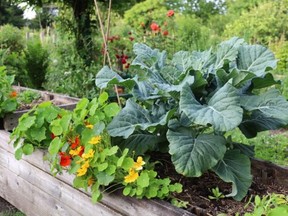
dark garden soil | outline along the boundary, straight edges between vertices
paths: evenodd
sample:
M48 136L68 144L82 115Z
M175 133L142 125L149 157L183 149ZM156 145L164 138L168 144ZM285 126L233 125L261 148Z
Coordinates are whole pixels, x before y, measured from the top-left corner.
M288 185L287 181L288 177L288 170L280 170L283 173L275 172L274 169L268 168L269 163L263 165L259 167L257 162L252 164L253 181L246 197L240 202L236 201L231 198L224 198L217 200L210 200L207 196L212 195L211 189L218 187L223 194L229 194L231 190L231 185L222 181L218 176L211 172L205 173L202 177L196 178L190 178L184 177L176 172L172 163L171 164L170 156L166 154L155 153L151 156L161 163L156 164L156 170L161 177L169 176L173 182L180 182L183 186L183 192L179 194L174 194L175 197L188 202L187 210L199 216L206 215L217 215L221 213L225 213L228 215L234 215L238 212L240 215L253 210L252 205L250 205L245 210L244 207L247 203L252 195L266 195L269 193L276 193L288 195ZM274 175L282 175L279 178ZM278 184L280 180L282 183ZM260 171L262 174L259 173L259 169Z
M32 103L28 104L23 104L25 103L20 104L20 105L17 110L19 111L32 109L34 106L39 104L45 101L47 101L47 99L45 98L39 98L38 100L34 100ZM52 104L56 105L57 106L64 104L63 102L55 100L51 100Z
M0 216L2 212L9 213L15 212L18 211L16 208L4 199L1 197L0 198Z

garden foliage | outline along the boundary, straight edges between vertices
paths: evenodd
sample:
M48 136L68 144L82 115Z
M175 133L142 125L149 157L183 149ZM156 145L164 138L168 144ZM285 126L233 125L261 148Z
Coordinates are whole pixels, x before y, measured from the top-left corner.
M123 86L130 90L134 97L127 101L125 106L107 127L108 132L113 138L113 144L143 154L148 151L166 151L170 153L176 171L186 176L197 177L209 170L214 171L223 181L232 183L232 192L226 196L240 201L246 194L252 182L252 177L250 173L250 157L253 150L244 144L234 142L230 138L225 136L226 132L239 128L244 135L249 138L257 136L257 132L280 128L288 123L288 102L274 86L281 83L274 80L271 70L275 68L277 62L272 52L263 46L246 44L243 39L235 37L218 45L215 50L211 49L201 52L180 51L174 54L172 59L167 59L166 52L151 48L144 44L134 44L134 50L136 57L131 64L138 74L133 78L124 79L111 69L106 66L96 75L96 85L103 89L115 84Z
M153 164L143 157L129 153L128 149L120 150L119 147L111 145L110 137L106 130L106 126L119 111L120 109L116 103L108 103L108 95L105 91L99 98L95 98L91 101L85 98L81 100L73 111L66 111L50 104L52 102L45 102L35 107L29 112L23 115L19 120L19 124L13 131L11 137L14 142L14 147L17 148L15 155L16 159L21 159L22 155L29 155L33 153L35 149L43 148L48 150L46 157L50 162L51 166L51 170L55 175L64 171L64 170L75 176L73 184L76 188L82 188L91 191L92 195L92 201L96 202L100 200L102 196L102 192L110 189L104 187L109 186L114 189L123 188L123 194L127 196L134 196L138 198L150 198L157 197L162 199L168 196L173 192L182 192L182 185L178 183L171 183L169 178L161 179L157 177L157 172L154 171Z

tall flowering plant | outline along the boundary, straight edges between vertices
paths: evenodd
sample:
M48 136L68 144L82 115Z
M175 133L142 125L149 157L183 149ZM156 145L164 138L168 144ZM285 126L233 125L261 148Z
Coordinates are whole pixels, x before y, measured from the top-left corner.
M151 198L155 197L162 198L166 197L172 192L181 192L182 187L179 183L171 184L169 178L161 179L157 178L157 174L153 169L153 164L150 164L143 156L130 154L128 149L120 150L118 146L112 146L109 135L106 130L106 126L118 112L120 109L116 103L108 103L108 94L104 92L98 98L94 98L91 102L87 99L82 99L73 111L63 111L57 108L51 121L43 125L42 133L46 135L37 145L48 146L48 154L47 157L51 164L51 170L55 175L66 171L75 176L73 183L74 187L86 189L90 191L92 195L92 201L96 202L101 199L103 191L109 190L110 186L114 188L123 188L123 194L140 198L144 197ZM35 148L35 140L29 140L30 144L26 144L29 136L23 136L23 126L21 122L12 134L12 138L19 140L19 137L24 138L24 145L19 142L17 144L21 146L15 151L31 154L33 151L27 151L27 145L30 145L30 149ZM32 113L21 119L22 122L32 121L31 126L25 129L26 133L35 124L43 119L36 108L33 115ZM51 111L52 105L45 107ZM44 105L39 105L41 109ZM48 142L48 145L43 145Z
M6 74L5 67L0 67L0 118L4 116L5 112L6 113L12 112L16 110L18 105L17 100L17 92L13 90L12 85L12 84L14 81L14 76L10 76Z

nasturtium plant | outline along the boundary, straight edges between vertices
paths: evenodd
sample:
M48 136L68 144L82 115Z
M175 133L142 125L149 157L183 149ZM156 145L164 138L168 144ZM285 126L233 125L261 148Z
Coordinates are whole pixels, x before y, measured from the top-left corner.
M12 85L14 81L14 76L10 75L12 76L7 75L6 71L4 66L1 66L0 69L0 118L4 117L5 114L8 113L12 112L16 110L18 106L17 97L17 93L14 89L13 91Z
M51 172L56 175L65 171L75 176L73 184L76 188L90 189L92 196L92 201L97 203L102 197L103 191L117 188L123 188L123 194L129 196L152 198L157 197L162 199L168 197L172 193L178 193L182 191L182 185L178 183L171 183L169 178L159 179L154 169L154 164L143 157L139 155L131 154L127 148L122 150L117 146L111 146L111 138L107 132L107 124L111 122L113 117L121 110L117 103L108 103L108 93L104 92L99 97L91 100L84 98L78 102L76 108L72 111L60 109L49 102L45 102L35 107L29 112L25 114L21 117L18 125L11 135L14 145L17 149L15 153L15 158L20 159L24 153L26 155L32 154L35 149L40 148L47 149L48 151L45 157L50 163L51 167Z
M120 85L130 90L133 97L127 100L126 105L113 119L107 128L109 133L113 138L113 145L119 145L122 149L127 148L139 154L143 154L147 151L165 151L170 153L172 161L178 173L191 177L197 177L209 170L213 171L223 180L232 184L232 192L225 195L240 201L246 194L252 182L250 166L251 149L245 144L233 142L226 132L239 128L244 135L249 138L256 137L258 132L279 128L288 124L288 103L276 88L280 81L275 80L271 71L276 68L277 61L270 50L260 45L249 45L239 38L234 37L221 43L214 49L203 51L180 51L174 54L171 60L167 58L166 52L151 48L144 44L134 44L134 51L136 56L131 65L135 71L136 77L124 79L111 69L106 66L101 69L96 77L96 85L100 88L108 88L113 85Z

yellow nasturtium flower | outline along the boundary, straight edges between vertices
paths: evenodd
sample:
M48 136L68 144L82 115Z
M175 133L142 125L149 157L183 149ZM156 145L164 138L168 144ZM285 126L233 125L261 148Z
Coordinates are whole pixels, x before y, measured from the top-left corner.
M124 182L127 183L131 183L137 180L139 176L138 172L135 172L135 170L131 168L129 171L129 174L128 175L124 177Z
M92 124L88 124L87 123L86 128L93 129L94 126Z
M80 153L83 149L83 147L81 146L77 147L74 151L72 148L69 152L70 155L72 156L76 156L80 154Z
M92 149L91 149L87 152L89 153L84 153L82 156L82 158L86 159L91 158L94 156L95 151Z
M89 142L89 144L96 144L100 143L101 139L101 136L94 136L94 138L93 136Z
M145 162L144 162L142 157L140 156L138 156L136 162L134 162L133 168L136 170L142 170L143 169L143 165L145 165Z
M85 161L85 162L77 171L77 175L78 177L81 176L85 175L89 167L89 161Z

